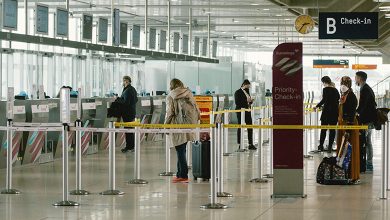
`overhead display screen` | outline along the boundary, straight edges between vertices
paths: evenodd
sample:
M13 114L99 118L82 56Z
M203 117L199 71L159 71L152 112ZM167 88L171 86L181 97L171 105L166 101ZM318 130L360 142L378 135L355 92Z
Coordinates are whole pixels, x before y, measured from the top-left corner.
M216 58L217 54L217 41L213 41L212 50L212 57L215 58Z
M194 55L199 55L199 54L200 46L199 48L200 41L199 37L195 37L194 42Z
M114 27L113 34L113 45L118 46L119 46L120 42L120 13L119 9L114 9L113 14L113 18L114 22L113 27Z
M156 30L157 29L151 28L149 34L149 48L152 49L156 49Z
M83 35L82 35L84 40L92 40L92 36L93 20L93 16L91 15L83 14L83 25L82 27L83 31Z
M108 19L103 18L99 18L98 35L99 42L107 42L108 28Z
M57 23L56 28L57 26L57 30L56 32L58 36L68 36L68 12L66 9L58 8L57 9Z
M3 12L2 10L3 16L3 28L8 29L17 29L17 14L18 4L17 0L3 0Z
M203 39L202 50L202 56L207 56L207 46L208 48L207 43L208 45L207 39Z
M128 24L124 22L121 22L120 25L120 44L125 45L127 45L127 41L128 35L127 30L128 32Z
M349 60L322 60L317 59L313 60L313 68L349 68Z
M187 54L188 52L188 42L189 38L188 40L188 35L183 35L183 40L182 38L183 46L183 50L182 48L183 52L183 53Z
M174 35L173 50L175 52L179 52L180 40L180 34L179 32L175 32Z
M48 6L38 4L36 8L36 32L39 33L44 34L48 34L48 14L49 10Z
M132 35L132 46L135 47L139 47L140 45L140 26L136 25L133 26Z
M160 50L166 50L166 36L167 32L163 30L161 30L160 35Z

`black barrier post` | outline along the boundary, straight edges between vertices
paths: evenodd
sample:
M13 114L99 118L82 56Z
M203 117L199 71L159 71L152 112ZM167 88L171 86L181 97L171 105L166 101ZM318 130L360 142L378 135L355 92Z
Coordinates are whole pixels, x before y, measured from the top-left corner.
M2 190L1 193L2 194L20 194L20 191L16 190L17 189L12 189L12 175L13 151L13 134L12 125L13 121L12 119L8 119L7 122L7 132L6 130L7 136L7 158L6 177L6 189Z
M115 173L115 132L111 131L109 131L109 189L105 191L100 193L102 195L122 195L125 193L124 192L117 190L116 190ZM115 128L113 120L109 122L109 127L110 129L114 129Z
M80 119L77 119L75 123L76 124L76 128L77 130L75 131L76 137L76 189L71 191L70 194L73 195L88 195L91 193L85 190L82 190L81 169L81 158L82 154L81 145L81 131L79 130L82 126L82 123Z
M63 200L56 203L52 205L55 206L79 206L79 204L75 202L69 200L68 195L68 177L69 171L68 164L69 160L68 158L69 150L68 137L69 125L66 123L63 124L62 139L62 148L63 158L62 162L63 178Z
M141 140L140 135L140 129L139 127L135 127L135 146L134 165L134 177L136 177L128 182L130 184L146 184L149 182L140 178L140 144Z

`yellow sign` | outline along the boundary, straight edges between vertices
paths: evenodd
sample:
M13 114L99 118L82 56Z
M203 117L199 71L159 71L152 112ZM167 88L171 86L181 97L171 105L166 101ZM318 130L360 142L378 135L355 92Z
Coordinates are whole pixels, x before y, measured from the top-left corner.
M213 109L213 97L211 96L194 96L195 100L201 112L202 113L208 113L212 111ZM210 116L209 114L201 114L201 124L210 124Z
M375 64L353 64L352 67L353 70L373 70L377 69L377 65Z

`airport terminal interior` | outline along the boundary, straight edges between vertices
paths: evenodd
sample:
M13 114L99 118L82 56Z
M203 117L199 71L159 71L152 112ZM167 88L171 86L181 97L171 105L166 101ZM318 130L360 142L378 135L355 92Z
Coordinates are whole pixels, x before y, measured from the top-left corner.
M0 63L0 220L76 220L136 220L140 219L195 220L390 220L390 124L385 117L390 107L390 0L83 0L1 0ZM187 117L177 105L169 105L181 98L173 98L172 78L181 80L200 111L199 121L182 125L166 125L166 116L173 110L182 122ZM338 122L329 125L323 148L319 150L322 122L324 126L326 108L316 108L321 99L328 103L324 87L333 87L338 96L333 107ZM363 122L363 108L374 105L367 101L366 84L373 89L369 95L376 103L371 121ZM350 122L343 121L349 94L355 94L357 102ZM129 105L118 101L127 88L122 84L129 81L136 92ZM188 180L176 173L184 160L188 163ZM176 136L193 137L180 147L174 146ZM130 105L136 109L134 120L125 118ZM370 131L373 151L371 155L367 135ZM127 145L127 135L134 135L134 141ZM332 131L336 132L335 142L329 141ZM358 83L364 74L367 78L366 83ZM178 148L186 150L180 158Z

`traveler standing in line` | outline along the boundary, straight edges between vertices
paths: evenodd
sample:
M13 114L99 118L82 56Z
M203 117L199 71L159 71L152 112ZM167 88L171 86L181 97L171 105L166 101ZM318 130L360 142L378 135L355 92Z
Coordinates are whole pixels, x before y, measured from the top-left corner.
M166 99L166 113L165 124L197 124L200 118L200 112L198 108L192 93L190 89L186 88L182 82L178 79L172 79L170 83L170 92ZM194 133L175 133L170 135L171 142L175 147L177 154L177 171L176 176L173 180L174 184L179 182L184 183L189 183L188 174L188 167L186 159L186 146L189 141L194 141L196 137Z
M321 125L337 125L338 113L338 107L340 96L339 92L336 88L332 87L332 80L327 76L321 77L321 81L324 85L322 99L314 108L314 110L322 107L322 112L320 120L321 120ZM336 130L329 129L329 142L327 150L331 153L336 133ZM318 147L318 151L323 151L324 149L323 145L326 137L327 129L322 129L320 137L320 143Z
M251 106L254 100L250 95L249 88L250 90L251 83L246 78L242 84L240 89L237 90L234 95L236 110L240 110L242 108L247 109L251 108ZM248 133L248 138L249 144L248 149L250 150L254 150L258 149L253 145L253 129L247 129ZM252 121L251 112L245 111L245 121L246 125L252 125ZM241 133L241 129L237 129L237 142L239 146L239 150L241 149L241 145L244 143L240 143L241 139L240 137ZM241 114L244 112L237 112L236 115L237 115L238 123L241 124Z
M358 124L356 116L357 99L351 87L352 85L352 81L350 77L344 76L341 80L341 84L340 89L341 95L339 109L339 114L338 121L339 125L356 125ZM348 130L350 131L342 130L338 130L337 141L337 153L339 152L340 146L345 132L350 132L349 142L352 146L351 165L350 164L351 170L351 178L355 183L359 183L360 175L360 157L359 134L359 130Z
M364 145L366 149L367 157L366 171L371 172L373 171L373 148L371 140L372 129L374 128L374 123L376 122L376 118L377 114L376 109L377 105L375 99L375 95L372 89L366 82L367 78L367 74L362 71L358 71L355 75L355 80L356 84L360 87L360 92L359 105L357 109L359 124L366 125L370 126L368 130L362 132L364 143L365 141Z
M137 96L137 92L134 87L131 86L131 78L128 76L124 76L123 79L123 87L124 87L122 92L121 97L116 98L115 102L121 103L121 104L123 108L121 112L121 117L122 115L123 122L132 122L135 120L136 112L136 104L138 100ZM125 153L129 151L133 152L134 150L134 133L126 133L126 147L122 149L122 153Z

